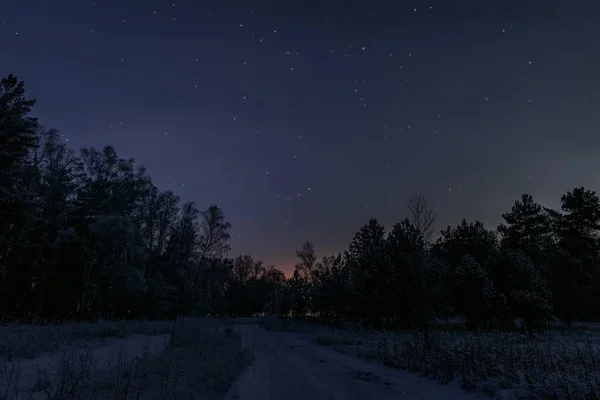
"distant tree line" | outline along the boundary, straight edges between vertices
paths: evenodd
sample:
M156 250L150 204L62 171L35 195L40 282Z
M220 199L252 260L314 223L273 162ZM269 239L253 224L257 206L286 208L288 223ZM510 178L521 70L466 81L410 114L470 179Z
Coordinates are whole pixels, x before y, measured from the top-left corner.
M66 147L57 131L44 128L29 114L35 102L26 98L23 83L11 74L0 82L0 314L3 320L117 318L172 318L180 314L201 316L273 314L302 317L310 314L328 322L355 323L381 328L423 329L426 334L432 321L462 315L469 328L511 328L520 319L531 333L542 328L554 316L569 325L574 321L600 318L600 201L594 192L581 187L563 194L561 211L544 208L525 193L503 217L504 221L496 230L487 230L482 223L463 220L458 226L444 229L434 242L435 211L422 195L412 196L408 203L408 217L394 225L388 233L376 219L371 219L356 233L347 250L338 255L318 258L313 245L307 241L297 253L298 263L289 280L281 271L245 255L229 259L229 222L216 204L201 211L191 202L182 202L172 191L159 191L143 168L134 166L134 160L119 158L113 147L82 149L78 155Z
M545 208L535 202L531 195L524 194L503 217L504 221L495 231L486 229L480 221L468 222L464 219L458 226L446 228L435 242L430 241L435 214L422 195L415 195L408 201L409 217L394 225L388 234L376 219L372 218L356 233L347 250L342 254L317 260L313 245L307 242L297 254L300 261L287 285L288 298L285 303L295 315L303 315L312 312L329 321L349 321L375 327L425 329L425 334L432 321L458 316L464 317L468 329L489 328L513 329L519 320L530 333L543 329L552 318L559 318L569 327L576 320L596 320L600 318L600 201L595 192L579 187L561 196L561 211Z

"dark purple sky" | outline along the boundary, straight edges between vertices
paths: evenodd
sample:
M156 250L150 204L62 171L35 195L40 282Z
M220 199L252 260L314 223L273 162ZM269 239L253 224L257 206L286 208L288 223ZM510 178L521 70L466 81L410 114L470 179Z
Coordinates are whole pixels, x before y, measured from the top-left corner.
M490 0L374 1L128 0L0 0L0 75L12 73L25 81L29 95L38 99L35 111L44 125L59 129L74 148L112 144L123 158L133 157L146 167L160 189L172 189L185 200L194 200L200 209L218 201L233 225L232 239L233 255L245 252L290 271L296 249L306 240L313 241L320 255L344 250L356 230L372 215L389 227L406 215L405 203L411 192L422 191L435 206L439 215L438 228L458 223L461 217L480 220L493 229L518 196L527 191L545 205L556 206L561 194L577 185L598 189L600 164L600 1L494 1Z

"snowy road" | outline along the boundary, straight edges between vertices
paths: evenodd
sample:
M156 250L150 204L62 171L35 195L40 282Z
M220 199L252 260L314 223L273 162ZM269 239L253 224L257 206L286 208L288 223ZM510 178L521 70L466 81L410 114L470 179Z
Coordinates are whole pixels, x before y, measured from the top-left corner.
M255 325L242 325L236 328L241 334L244 346L255 349L257 359L254 364L236 383L228 395L228 400L238 399L243 400L320 400L324 399L355 400L363 399L368 400L388 399L401 400L453 400L476 399L476 395L466 394L455 384L443 386L426 378L420 378L415 374L389 369L382 366L346 356L332 349L315 344L309 339L310 334L266 331Z

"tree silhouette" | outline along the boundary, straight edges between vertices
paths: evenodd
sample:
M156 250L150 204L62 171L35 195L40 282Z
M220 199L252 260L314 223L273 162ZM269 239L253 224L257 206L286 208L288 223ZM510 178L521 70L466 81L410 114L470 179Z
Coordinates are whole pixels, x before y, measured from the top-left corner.
M434 209L427 201L425 197L422 193L415 193L408 200L407 204L409 215L409 220L423 238L426 243L432 242L431 241L435 226L436 216Z
M174 192L158 190L145 170L132 159L121 158L113 147L85 148L77 153L66 147L58 131L44 128L30 114L35 101L27 98L24 84L11 74L0 82L0 314L4 320L123 318L172 318L183 313L202 316L274 314L284 317L315 318L330 324L358 323L377 328L419 329L429 347L430 328L437 320L464 316L468 327L515 329L521 320L529 332L539 331L552 316L569 325L574 321L600 318L600 200L594 191L579 186L562 195L560 211L542 207L528 194L523 194L503 216L504 222L493 232L480 222L463 219L457 226L443 229L435 243L430 243L436 214L422 194L414 194L408 201L409 217L392 225L390 233L375 217L368 220L354 235L347 249L336 256L318 254L312 243L306 241L296 255L299 259L292 277L286 279L283 272L248 255L229 258L231 226L222 209L213 204L201 212L193 202L183 202Z
M501 242L503 246L515 249L521 249L527 254L531 256L537 255L541 251L550 245L552 231L548 213L543 210L542 206L534 202L533 197L527 194L523 194L521 200L517 200L513 206L511 212L502 214L505 224L502 224L497 228L502 237Z
M311 242L305 242L303 245L301 250L296 251L296 255L300 261L295 265L295 269L296 269L305 277L310 281L312 281L314 277L315 272L315 268L317 260L314 247Z

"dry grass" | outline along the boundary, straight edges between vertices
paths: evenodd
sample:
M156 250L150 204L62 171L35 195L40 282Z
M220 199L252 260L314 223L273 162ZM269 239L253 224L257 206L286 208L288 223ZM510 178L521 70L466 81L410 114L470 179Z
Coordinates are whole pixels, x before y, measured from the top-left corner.
M130 321L100 321L93 323L38 324L25 325L19 324L11 324L0 326L0 361L18 359L31 359L37 357L46 352L54 352L81 345L85 345L91 340L101 340L111 338L124 338L134 334L155 335L172 332L174 321L142 321L132 320Z
M515 399L554 399L583 400L600 399L600 348L597 337L585 332L544 336L532 339L521 334L496 332L492 333L436 332L432 337L430 350L425 350L422 334L412 332L372 332L356 331L332 331L318 335L315 340L322 345L335 346L338 350L353 354L359 357L378 361L387 366L420 373L445 383L458 379L465 389Z
M0 374L0 400L32 399L71 400L107 400L150 399L154 400L171 399L212 399L220 396L227 391L230 385L252 360L252 356L241 348L240 338L233 332L231 324L220 320L206 320L183 318L170 326L170 338L163 352L150 351L148 341L141 356L131 356L126 346L121 346L113 359L98 362L93 359L94 344L81 345L55 355L49 365L42 365L38 368L37 381L29 390L18 392L20 372L17 364L4 362ZM146 333L131 328L138 323L124 322L112 325L118 332L133 333ZM31 348L40 349L48 346L37 344ZM164 332L161 325L154 333ZM78 326L66 332L80 331ZM66 328L58 328L62 334ZM105 331L102 327L97 332ZM42 337L49 336L45 332ZM39 332L44 330L34 328Z

